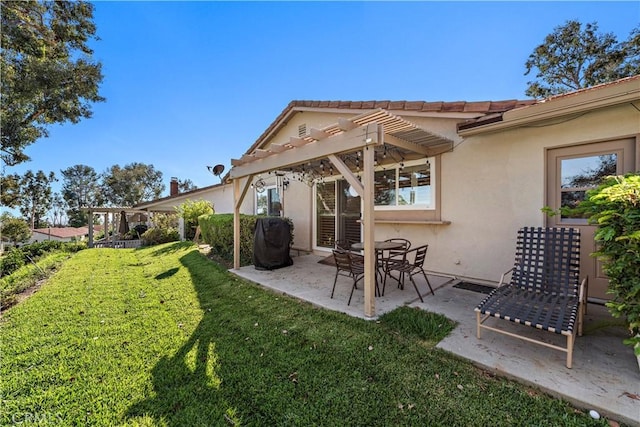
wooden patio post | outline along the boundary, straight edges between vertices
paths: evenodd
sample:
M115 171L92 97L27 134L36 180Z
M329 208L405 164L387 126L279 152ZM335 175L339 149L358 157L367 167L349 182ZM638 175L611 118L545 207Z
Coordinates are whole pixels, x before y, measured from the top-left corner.
M106 213L104 213L104 240L108 245L109 239L108 231L109 227L109 219L108 212Z
M364 147L362 152L363 164L362 184L364 188L362 200L363 206L363 219L364 263L365 272L364 279L364 316L371 317L375 316L375 292L376 270L375 237L374 208L374 148L373 147Z
M93 248L94 244L94 237L93 216L93 211L89 210L87 214L88 214L88 248Z
M240 183L240 179L233 179L234 205L234 220L233 224L234 230L234 246L233 250L234 256L234 269L240 269L240 208L241 204Z

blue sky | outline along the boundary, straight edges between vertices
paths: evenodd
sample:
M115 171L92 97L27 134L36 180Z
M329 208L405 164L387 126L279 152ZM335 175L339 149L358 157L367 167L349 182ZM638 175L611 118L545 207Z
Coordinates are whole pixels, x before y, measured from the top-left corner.
M231 158L239 158L292 100L387 100L468 101L525 99L526 82L534 76L524 76L526 58L556 27L571 19L598 23L600 32L611 32L623 41L640 21L639 2L206 2L195 2L96 2L94 16L100 41L92 42L95 58L103 63L104 80L100 92L107 100L94 106L94 117L76 124L57 125L50 128L50 137L36 142L26 150L32 161L7 169L7 173L35 170L53 171L60 177L60 170L80 163L92 166L99 174L114 164L146 163L163 172L167 195L171 176L192 180L199 188L220 182L205 167L220 163L229 171Z

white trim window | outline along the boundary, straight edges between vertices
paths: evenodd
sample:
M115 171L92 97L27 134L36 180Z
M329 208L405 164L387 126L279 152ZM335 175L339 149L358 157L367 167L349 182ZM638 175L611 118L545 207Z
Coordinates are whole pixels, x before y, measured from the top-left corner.
M374 195L375 210L390 210L415 209L430 210L435 209L435 161L430 158L426 160L412 161L395 165L390 168L377 167L374 176L375 186Z

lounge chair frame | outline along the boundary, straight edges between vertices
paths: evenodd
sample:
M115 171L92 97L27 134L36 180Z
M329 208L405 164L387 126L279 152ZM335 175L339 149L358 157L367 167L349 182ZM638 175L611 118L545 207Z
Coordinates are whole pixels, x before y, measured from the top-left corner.
M514 267L502 275L498 287L489 294L475 309L477 318L477 337L481 339L481 330L486 329L547 347L565 352L567 369L572 367L573 350L576 335L582 335L583 318L586 308L587 278L579 280L580 260L580 229L557 227L553 228L533 227L524 227L518 231ZM490 318L497 318L566 336L566 346L557 345L520 335L485 323ZM511 272L511 280L507 285L504 280Z

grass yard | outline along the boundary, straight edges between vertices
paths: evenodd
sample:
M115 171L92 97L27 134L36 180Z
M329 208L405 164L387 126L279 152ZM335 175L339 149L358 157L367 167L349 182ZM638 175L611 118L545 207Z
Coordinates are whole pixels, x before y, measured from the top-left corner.
M406 307L390 313L375 323L312 307L306 303L267 291L233 276L198 252L194 246L182 242L142 249L90 249L75 254L36 294L5 312L1 321L0 422L4 425L46 424L72 426L282 426L286 425L359 426L563 426L608 425L605 420L596 421L565 403L507 380L494 377L433 347L453 326L444 318Z

